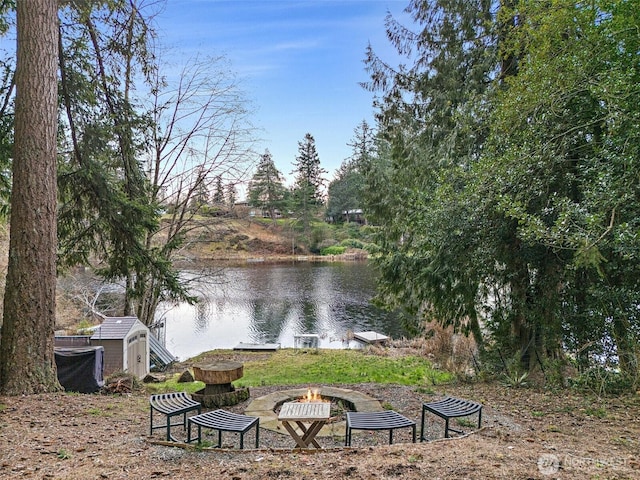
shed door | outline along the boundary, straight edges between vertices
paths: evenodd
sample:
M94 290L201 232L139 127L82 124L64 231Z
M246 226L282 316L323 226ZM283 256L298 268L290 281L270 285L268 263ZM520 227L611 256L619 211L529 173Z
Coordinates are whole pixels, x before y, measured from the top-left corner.
M146 340L146 334L142 333L136 333L130 337L128 341L127 358L128 371L138 377L143 377L147 374L147 370L146 366L148 362L147 357Z

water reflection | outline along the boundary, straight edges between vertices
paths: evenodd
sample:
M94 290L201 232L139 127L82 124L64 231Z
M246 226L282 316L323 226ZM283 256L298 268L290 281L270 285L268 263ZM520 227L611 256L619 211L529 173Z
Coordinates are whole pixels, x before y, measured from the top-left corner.
M162 311L166 318L166 344L170 351L182 360L204 351L219 348L232 348L239 343L279 343L284 348L293 347L295 334L319 334L321 348L340 348L356 346L349 339L349 332L372 330L394 337L405 335L396 316L378 309L369 303L376 290L372 269L363 263L297 263L276 265L262 264L225 269L220 285L203 287L201 291L202 302L194 306L183 304Z

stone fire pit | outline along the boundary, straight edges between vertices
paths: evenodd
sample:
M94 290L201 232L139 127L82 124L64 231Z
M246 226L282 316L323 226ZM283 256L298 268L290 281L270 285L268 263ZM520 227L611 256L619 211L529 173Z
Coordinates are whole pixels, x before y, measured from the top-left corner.
M194 378L205 383L205 388L195 392L192 396L193 399L201 403L205 408L217 408L225 406L235 405L249 398L249 389L245 388L235 389L231 382L240 379L243 375L243 365L238 362L223 360L193 366L194 374Z

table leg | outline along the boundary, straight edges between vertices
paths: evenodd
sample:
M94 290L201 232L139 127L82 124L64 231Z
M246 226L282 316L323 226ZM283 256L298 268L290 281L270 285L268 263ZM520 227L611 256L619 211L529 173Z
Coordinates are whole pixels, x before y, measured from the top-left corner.
M296 443L300 448L306 448L306 445L303 440L298 434L293 426L287 421L282 421L282 423L285 428L289 433Z
M304 433L302 439L307 446L307 448L311 442L316 448L321 448L315 439L316 436L320 431L325 422L321 421L314 421L308 428L301 422L296 422L300 428Z
M294 427L287 421L283 421L281 422L300 448L309 448L311 444L317 448L321 448L321 447L314 438L318 434L325 422L319 421L314 422L308 427L303 423L299 421L295 422L303 433L302 437L299 435Z

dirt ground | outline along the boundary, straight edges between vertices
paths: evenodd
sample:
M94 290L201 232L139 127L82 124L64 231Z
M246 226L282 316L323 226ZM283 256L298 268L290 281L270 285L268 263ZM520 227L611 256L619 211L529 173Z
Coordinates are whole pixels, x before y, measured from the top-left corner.
M428 417L427 442L412 444L409 436L399 433L395 444L388 447L386 434L354 433L352 448L341 448L342 438L320 440L324 450L305 452L275 446L268 431L261 432L261 448L241 451L232 448L214 449L164 445L162 431L149 435L148 395L143 392L121 395L50 394L20 397L0 397L0 478L73 479L169 478L176 479L222 478L235 480L252 479L477 479L640 479L640 394L615 398L587 398L570 391L546 392L530 388L509 388L496 382L435 386L433 390L371 384L340 386L357 390L374 397L420 424L421 404L447 394L478 401L484 405L482 429L475 431L471 423L461 425L467 434L451 439L443 440L443 423L434 417ZM283 386L251 388L252 399L261 396ZM238 445L237 434L225 434L223 447ZM292 440L283 435L276 443L287 446ZM241 412L246 403L232 408ZM253 446L252 439L248 437L246 445Z

